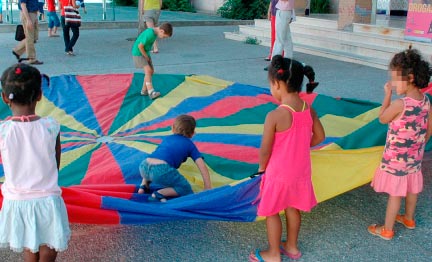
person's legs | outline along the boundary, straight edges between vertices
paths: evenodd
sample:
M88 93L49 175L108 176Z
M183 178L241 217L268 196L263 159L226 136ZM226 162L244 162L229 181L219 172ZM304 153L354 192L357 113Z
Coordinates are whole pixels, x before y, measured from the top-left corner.
M54 12L53 11L53 15L52 18L53 16L54 26L52 32L56 37L57 35L57 30L59 26L60 28L60 22L58 17L56 13Z
M54 20L52 13L54 12L47 12L48 22L48 35L50 38L53 34Z
M401 201L402 197L396 196L389 196L388 202L387 204L386 215L385 220L384 229L388 231L393 231L393 228L395 223L396 217L400 209Z
M418 195L419 194L416 194L408 193L405 200L405 219L410 220L414 220L414 217L416 206Z
M298 237L300 229L301 223L301 215L298 209L293 208L289 207L290 208L285 209L286 224L287 231L287 235L286 237L287 241L283 244L283 248L288 252L294 255L298 254L300 252L298 248Z
M276 30L275 26L276 18L275 16L271 16L271 40L270 53L268 57L271 61L272 55L272 51L274 47L275 39L276 35L275 34Z
M284 50L284 57L292 58L292 43L290 30L289 26L292 16L292 11L286 11L276 10L275 27L275 33L276 37L274 45L272 52L272 58L276 55L282 55ZM291 41L291 47L287 47L287 40Z
M45 245L41 246L40 245L39 260L42 262L55 262L57 255L57 251L54 250L56 249L52 249Z
M286 25L285 23L284 30L285 30L283 35L284 37L282 41L283 41L283 43L284 57L292 59L293 57L293 46L290 28L290 24L292 19L292 11L288 11L287 10L285 19Z
M35 262L39 261L39 253L33 253L29 251L31 250L25 249L24 248L23 254L23 258L25 262Z
M144 94L145 94L145 90L147 90L147 94L151 97L150 98L154 99L160 96L160 92L155 91L152 82L152 76L154 72L153 67L150 65L145 65L143 69L145 74L144 81L141 93Z
M155 27L155 23L153 18L151 18L147 17L146 20L146 24L148 28L153 28ZM158 53L158 47L156 39L153 44L153 50L151 50L155 53Z
M65 51L66 53L70 52L69 48L70 42L70 36L69 31L70 27L69 26L65 24L65 17L63 16L61 16L61 23L63 31L63 36L65 47Z
M260 252L260 256L266 261L280 261L281 257L280 252L281 239L282 231L282 223L279 214L274 214L276 215L268 216L266 218L267 236L269 245L268 249ZM251 256L255 256L255 254L251 254Z
M75 45L79 37L79 27L71 27L72 32L73 34L69 44L69 51L72 52L73 52L73 48Z

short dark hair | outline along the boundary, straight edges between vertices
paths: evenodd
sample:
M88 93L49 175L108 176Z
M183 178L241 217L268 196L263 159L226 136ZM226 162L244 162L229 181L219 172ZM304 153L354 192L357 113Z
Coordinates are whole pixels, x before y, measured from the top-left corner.
M169 23L164 23L160 25L159 28L163 30L164 30L165 33L170 37L172 36L173 32L173 26Z
M195 119L192 116L183 114L185 115L179 115L175 120L173 126L173 131L175 134L179 134L190 138L192 137L195 131L196 123Z
M3 73L1 77L1 81L2 91L11 102L16 103L22 105L28 105L36 101L42 92L41 86L42 82L42 78L39 70L32 66L26 64L18 63L7 68Z
M428 86L432 74L432 70L429 63L423 59L419 51L410 47L410 48L394 55L389 65L389 70L396 70L401 71L402 76L406 77L411 73L414 77L414 85L418 88L424 88Z

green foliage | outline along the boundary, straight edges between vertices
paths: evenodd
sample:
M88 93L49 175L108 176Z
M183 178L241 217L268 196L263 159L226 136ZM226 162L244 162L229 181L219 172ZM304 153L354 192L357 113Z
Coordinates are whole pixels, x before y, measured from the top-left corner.
M329 0L314 0L312 1L311 2L311 13L317 14L318 13L329 13L330 11L330 5Z
M191 4L190 0L164 0L163 2L162 9L167 9L171 11L177 11L192 12L196 12L192 5Z
M115 4L121 6L138 6L138 0L114 0Z
M247 44L256 45L258 45L262 42L255 37L246 37L245 42Z
M218 9L217 13L221 15L222 17L232 19L249 20L267 18L267 12L270 0L228 0Z

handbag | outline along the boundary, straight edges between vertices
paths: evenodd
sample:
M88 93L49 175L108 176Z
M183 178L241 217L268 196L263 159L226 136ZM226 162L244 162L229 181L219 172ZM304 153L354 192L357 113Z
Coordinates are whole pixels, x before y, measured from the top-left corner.
M81 16L78 10L71 5L71 2L69 2L69 5L64 7L65 17L65 23L67 26L74 27L80 27L81 25Z
M23 25L19 24L18 26L17 24L15 35L15 40L18 41L23 41L21 40L25 39L25 35Z

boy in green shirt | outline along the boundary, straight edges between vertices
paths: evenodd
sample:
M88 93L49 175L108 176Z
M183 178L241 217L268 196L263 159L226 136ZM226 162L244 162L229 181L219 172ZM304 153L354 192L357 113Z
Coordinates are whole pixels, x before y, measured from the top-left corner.
M149 28L145 30L139 35L134 44L132 48L132 54L134 63L137 68L143 68L145 74L141 95L148 95L151 99L155 99L160 96L160 92L155 91L152 84L152 76L154 72L154 68L151 60L150 51L154 42L158 38L162 38L160 39L171 37L173 32L173 26L169 23L164 23L157 27L153 28Z

